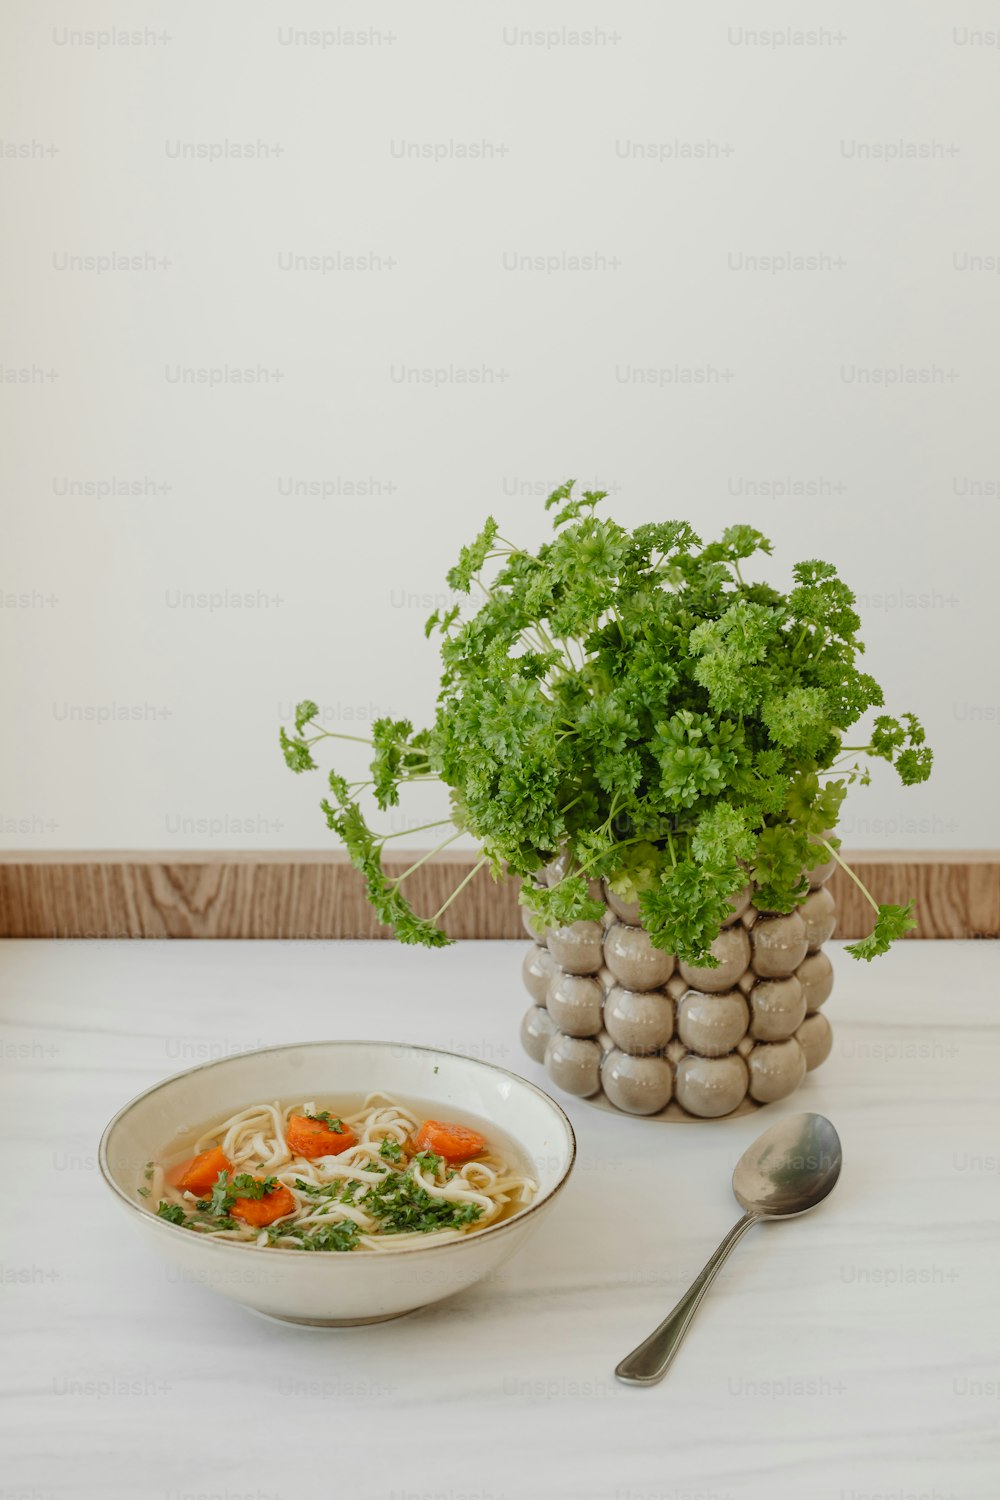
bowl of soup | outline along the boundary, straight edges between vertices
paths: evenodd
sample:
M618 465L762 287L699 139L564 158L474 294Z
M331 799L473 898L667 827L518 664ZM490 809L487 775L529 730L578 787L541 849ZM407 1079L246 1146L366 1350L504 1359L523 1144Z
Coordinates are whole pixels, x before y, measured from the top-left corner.
M496 1272L550 1212L573 1167L576 1141L567 1115L546 1093L513 1073L480 1060L423 1047L382 1042L325 1041L268 1048L222 1058L174 1075L129 1101L110 1121L100 1143L99 1162L104 1181L133 1226L184 1280L209 1287L258 1313L293 1323L332 1327L384 1321L453 1295Z

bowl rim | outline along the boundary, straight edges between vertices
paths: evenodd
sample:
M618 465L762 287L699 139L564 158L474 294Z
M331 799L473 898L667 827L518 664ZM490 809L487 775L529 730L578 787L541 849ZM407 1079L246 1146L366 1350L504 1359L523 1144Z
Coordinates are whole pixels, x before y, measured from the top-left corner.
M508 1218L453 1240L399 1246L386 1252L368 1252L363 1258L367 1261L373 1256L392 1258L399 1255L449 1250L519 1226L534 1212L552 1202L565 1186L577 1160L577 1141L572 1122L557 1101L534 1083L511 1070L481 1059L427 1045L371 1039L327 1038L254 1048L205 1061L170 1075L138 1093L121 1106L105 1127L100 1140L97 1164L104 1182L125 1205L140 1215L144 1223L169 1231L185 1233L185 1226L172 1224L133 1199L116 1180L106 1159L110 1135L137 1104L180 1079L245 1057L313 1047L363 1046L426 1053L468 1064L511 1079L545 1101L566 1131L569 1149L566 1164L552 1189ZM255 1242L218 1239L206 1234L194 1236L198 1243L212 1247L213 1252L237 1251L258 1252L261 1248ZM292 1247L266 1246L269 1256L273 1254L301 1257L309 1253ZM339 1263L341 1256L330 1255L324 1258Z

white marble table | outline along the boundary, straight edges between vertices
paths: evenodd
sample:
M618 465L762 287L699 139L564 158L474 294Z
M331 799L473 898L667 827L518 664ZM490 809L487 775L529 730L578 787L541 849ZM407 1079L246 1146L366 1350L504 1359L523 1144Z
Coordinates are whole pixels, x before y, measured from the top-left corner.
M181 1283L129 1234L95 1170L99 1131L121 1102L164 1075L228 1050L332 1035L426 1041L491 1059L544 1082L518 1048L520 944L468 944L435 954L376 944L13 942L0 943L0 1074L8 1169L2 1194L4 1434L0 1451L0 1500L299 1500L310 1495L357 1500L928 1500L994 1500L1000 1489L997 1223L1000 1218L1000 952L996 944L911 944L869 968L834 954L839 984L827 1008L837 1034L833 1055L790 1104L726 1124L658 1126L568 1104L580 1141L579 1167L558 1209L492 1284L392 1324L335 1332L270 1325L202 1287ZM616 1384L613 1365L667 1310L737 1215L728 1184L734 1160L769 1117L803 1106L829 1113L842 1135L846 1165L835 1196L809 1219L755 1229L728 1263L666 1383L647 1391Z

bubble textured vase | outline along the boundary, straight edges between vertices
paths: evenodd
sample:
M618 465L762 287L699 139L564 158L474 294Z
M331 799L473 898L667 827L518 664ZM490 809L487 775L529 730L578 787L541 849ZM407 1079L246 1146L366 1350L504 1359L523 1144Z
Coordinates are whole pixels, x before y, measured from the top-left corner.
M523 1049L545 1068L554 1086L600 1107L664 1121L708 1120L740 1115L788 1097L832 1049L832 1030L821 1008L832 990L832 966L821 945L833 935L836 919L834 901L825 886L833 866L814 869L806 902L790 915L757 909L750 886L734 899L732 914L711 947L718 967L697 969L654 947L642 927L639 910L592 881L591 894L606 904L603 922L583 921L552 930L541 941L527 916L525 925L533 940L522 970L532 1001L521 1026Z

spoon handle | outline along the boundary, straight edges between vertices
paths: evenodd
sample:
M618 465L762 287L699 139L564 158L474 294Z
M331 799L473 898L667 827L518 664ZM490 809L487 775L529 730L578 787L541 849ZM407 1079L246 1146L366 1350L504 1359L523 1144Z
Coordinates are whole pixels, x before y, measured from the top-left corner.
M758 1221L758 1215L747 1213L732 1228L684 1295L659 1327L620 1362L615 1371L616 1377L626 1383L644 1385L653 1384L662 1379L674 1357L705 1294L730 1252L748 1229Z

